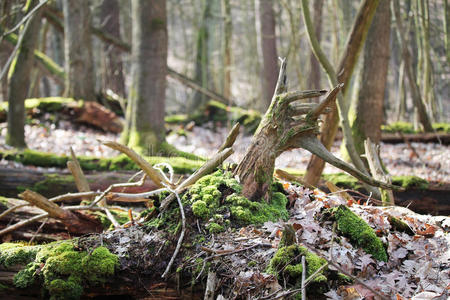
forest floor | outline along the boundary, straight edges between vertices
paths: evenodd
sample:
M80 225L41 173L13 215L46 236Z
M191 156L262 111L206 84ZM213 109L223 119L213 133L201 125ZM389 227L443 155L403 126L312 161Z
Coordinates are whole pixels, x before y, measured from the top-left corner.
M53 124L45 125L27 125L25 129L26 142L30 149L68 155L72 146L77 155L81 155L101 157L114 157L118 152L100 144L97 140L108 140L119 141L120 135L102 132L82 125L78 125L65 121L60 121L57 127ZM390 144L382 143L381 150L381 156L391 175L415 175L432 182L450 182L450 146L436 143L413 143L409 145L404 143L396 144ZM209 157L217 149L228 134L228 129L223 127L208 130L208 126L200 127L196 126L190 131L183 131L184 135L175 134L177 128L167 137L167 141L181 150L205 157ZM295 149L284 153L276 161L276 168L287 168L301 170L305 170L311 155L308 151L301 149ZM251 135L245 135L241 133L234 145L235 153L227 160L231 162L238 162L243 156L251 141ZM7 149L4 141L7 128L0 128L0 150ZM337 140L332 148L332 153L341 158L339 146L341 142ZM0 165L11 167L23 167L15 162L2 160ZM327 164L324 173L338 173L339 169Z

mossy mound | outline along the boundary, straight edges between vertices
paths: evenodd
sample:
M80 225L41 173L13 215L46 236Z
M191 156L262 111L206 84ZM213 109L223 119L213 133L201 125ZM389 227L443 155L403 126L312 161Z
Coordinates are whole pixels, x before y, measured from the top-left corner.
M49 167L66 168L69 157L65 155L60 155L27 149L20 151L0 151L0 158L23 163L25 165L30 165L44 167ZM118 170L139 170L139 167L129 158L126 155L122 154L112 158L100 158L84 156L78 156L77 158L83 170L113 171ZM182 157L171 157L149 156L145 158L151 165L164 162L169 163L173 168L176 173L181 174L192 173L201 166L204 162L203 160L195 156L197 159L189 159Z
M232 224L236 226L243 226L251 224L262 224L267 221L277 221L281 219L287 220L288 216L286 205L288 201L285 195L280 192L273 193L271 203L250 201L241 194L242 188L229 171L219 170L214 173L203 177L194 184L182 197L182 202L184 207L190 207L194 217L200 219L207 230L211 233L217 233L223 231ZM173 202L171 208L162 217L151 219L147 224L148 226L160 229L164 227L170 232L177 232L180 227L179 218L179 209L177 204ZM162 194L159 198L164 199L167 194Z
M0 261L3 266L10 266L13 261L15 265L27 265L14 276L14 285L19 288L26 288L39 281L43 283L44 293L48 295L50 299L79 299L82 295L85 287L98 285L106 282L108 278L114 275L115 269L119 265L117 256L111 254L106 247L99 247L90 251L81 251L73 246L72 242L57 242L45 245L33 246L24 246L20 244L15 244L7 243L0 245Z
M354 213L347 207L341 204L340 206L331 210L333 216L337 223L337 228L340 233L349 238L350 241L354 246L362 248L365 252L372 255L376 260L387 261L388 259L386 251L382 242L376 235L373 229L362 219Z
M220 102L211 99L205 106L201 108L191 116L181 114L169 116L165 118L166 123L171 124L187 123L193 121L197 124L201 125L209 121L224 123L228 122L239 123L244 127L247 133L252 133L257 129L262 117L260 112L253 110L248 110L234 106L228 106Z
M270 261L267 272L275 275L279 281L284 280L290 287L297 288L301 288L301 279L303 270L301 261L303 256L305 256L306 268L306 279L313 274L321 267L326 264L326 260L307 250L307 248L295 244L290 246L280 247L278 250ZM307 294L310 296L324 293L328 289L327 284L329 272L328 268L324 267L314 278L311 283L307 288ZM283 286L283 281L279 283Z
M214 173L203 177L195 184L190 188L189 192L185 194L183 198L186 203L191 204L193 214L197 217L206 221L211 219L218 225L209 225L210 231L212 227L216 232L224 221L224 216L230 214L230 221L234 224L240 225L257 224L262 224L267 221L275 221L288 218L288 213L286 209L287 199L283 193L275 192L272 196L271 203L250 201L241 194L242 188L235 178L233 178L231 173L223 170L219 170Z
M388 125L382 125L382 131L386 132L393 133L399 132L407 134L419 133L422 131L418 131L414 130L414 126L412 123L404 122L395 122ZM450 133L450 123L433 123L432 125L433 129L437 132L448 133Z

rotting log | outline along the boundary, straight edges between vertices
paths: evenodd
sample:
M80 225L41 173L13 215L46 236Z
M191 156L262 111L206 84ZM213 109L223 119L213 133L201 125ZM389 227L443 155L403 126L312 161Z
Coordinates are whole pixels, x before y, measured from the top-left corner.
M72 176L63 171L55 172L48 172L25 168L16 169L0 167L0 190L2 196L11 197L17 197L17 194L24 189L31 189L37 191L47 197L52 197L71 192L76 192L77 188ZM133 174L133 172L120 171L122 172L97 172L86 174L86 178L92 190L104 190L113 183L122 182L126 182ZM148 180L140 187L133 187L121 188L119 192L137 193L156 189L157 187L152 181Z
M395 189L400 188L376 180L359 171L352 166L332 155L317 138L318 128L318 119L320 115L326 113L328 107L333 104L339 91L343 85L339 85L329 92L325 99L318 104L312 103L304 103L295 107L292 103L298 100L321 96L327 92L322 90L318 91L287 92L286 83L286 62L283 58L281 65L277 85L272 101L259 126L246 153L238 165L234 172L243 186L243 194L248 198L254 201L262 199L270 201L275 159L284 151L294 148L303 148L318 156L327 162L370 185L386 188Z

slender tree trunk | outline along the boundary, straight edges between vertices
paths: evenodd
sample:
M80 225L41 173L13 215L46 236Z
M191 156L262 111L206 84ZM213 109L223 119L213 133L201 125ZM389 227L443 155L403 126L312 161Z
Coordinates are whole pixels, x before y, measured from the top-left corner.
M65 88L65 95L77 99L83 99L89 101L93 101L96 99L95 94L95 79L92 46L90 31L91 23L91 15L88 1L81 1L63 0L64 22L64 30L65 38L64 42L65 50L65 69L66 73Z
M105 59L105 65L106 69L104 81L104 88L108 88L112 90L121 97L125 97L125 88L121 55L121 51L112 45L104 44L103 48ZM119 5L117 0L103 0L100 7L101 13L101 29L105 32L119 39L120 39L120 26Z
M261 0L259 9L261 30L261 43L263 58L263 63L262 86L263 94L262 92L263 99L261 107L264 112L270 105L277 81L278 69L278 62L276 45L275 24L275 16L273 8L273 2L270 0Z
M30 77L33 64L33 57L40 27L42 10L38 10L25 24L23 29L23 40L21 45L18 50L15 60L10 68L9 91L8 99L9 103L8 110L8 128L6 138L6 143L14 147L22 148L26 146L24 134L25 118L25 109L24 102L27 96L30 84ZM26 12L29 12L34 6L38 4L38 0L28 0Z
M131 110L131 128L129 134L129 146L135 147L139 150L145 153L153 153L159 149L165 140L164 118L165 114L165 99L167 64L167 44L168 38L167 34L166 1L162 0L146 1L148 0L132 0L132 9L133 23L132 30L133 34L132 55L132 84L130 89L129 102L132 105Z
M369 1L367 0L362 2L352 28L349 34L344 52L342 54L339 65L337 69L337 81L344 84L342 92L344 95L348 86L361 49L364 43L367 32L369 28L378 3L378 1ZM339 121L339 117L336 105L332 105L332 112L327 115L321 128L320 142L328 149L330 149L336 134ZM319 180L326 162L313 154L307 168L307 172L305 176L305 181L312 185L316 185Z
M223 52L223 89L222 93L225 98L231 99L231 47L232 29L232 25L230 0L222 0L222 10L224 21L224 31L222 44Z
M405 64L405 68L406 76L410 85L410 89L414 104L419 116L420 122L424 128L425 132L432 132L433 130L430 120L421 96L419 87L417 83L415 75L413 71L411 54L408 48L407 41L405 37L405 31L402 22L401 18L399 5L398 0L393 0L393 11L394 11L397 29L399 32L399 36L401 40L402 49L402 53Z
M320 84L321 74L320 65L317 59L311 50L310 57L310 73L308 79L308 85L307 85L309 89L321 89ZM322 21L322 16L323 0L315 0L313 4L314 13L313 18L316 35L319 42L321 41Z
M359 154L365 153L364 148L364 141L368 138L376 144L379 144L381 137L381 127L383 119L383 110L385 90L387 79L387 74L389 62L390 45L390 22L391 18L390 11L390 0L383 0L379 5L377 9L371 26L369 30L364 48L363 66L360 86L358 100L356 104L356 117L352 125L352 128L355 146Z

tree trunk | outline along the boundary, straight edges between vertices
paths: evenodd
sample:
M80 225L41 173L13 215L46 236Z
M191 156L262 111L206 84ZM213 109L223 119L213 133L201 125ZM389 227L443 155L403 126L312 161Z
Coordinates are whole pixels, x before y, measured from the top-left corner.
M133 27L132 62L132 85L130 89L129 102L132 105L131 110L131 126L129 134L129 146L135 147L139 150L145 153L155 153L165 140L164 115L165 117L165 98L167 67L167 43L166 4L165 0L150 1L142 0L132 0Z
M115 47L108 44L104 44L103 49L105 57L105 67L106 71L104 75L104 89L109 88L121 97L125 97L125 88L121 55L121 51ZM117 0L103 0L100 7L101 13L101 27L104 32L119 39L120 39L119 5Z
M230 0L222 0L222 12L224 20L224 29L222 45L223 51L223 89L222 93L225 98L231 99L231 52L232 30L232 21ZM232 103L227 103L230 105Z
M315 89L321 89L320 82L321 76L320 65L318 61L313 52L310 52L310 73L308 79L308 88ZM322 24L322 16L323 0L317 0L313 2L314 10L314 26L317 38L320 43L321 38Z
M22 148L26 146L24 133L25 119L25 107L24 102L27 97L30 84L30 79L33 62L34 49L36 45L41 21L41 10L38 10L26 23L23 29L23 41L19 48L15 61L12 65L10 71L9 92L8 99L9 103L8 110L8 129L6 137L6 143L14 147ZM30 12L32 8L38 4L38 0L31 0L27 2L27 12Z
M368 33L364 49L363 66L359 94L355 113L356 117L352 125L352 130L356 148L359 154L365 153L364 148L364 141L368 138L376 144L379 144L381 137L381 127L383 119L383 110L385 90L389 62L390 20L390 1L386 0L381 2L377 9L374 19Z
M64 20L64 31L65 37L64 41L65 53L65 69L66 73L65 86L65 96L88 101L95 101L95 80L91 36L90 32L91 22L91 15L88 1L79 1L63 0Z
M262 89L262 101L261 110L265 111L270 105L275 88L277 79L278 63L276 44L275 25L275 16L273 8L273 2L270 0L261 0L259 9L261 30L261 43L263 59Z
M430 120L421 96L419 87L416 80L416 77L413 70L411 54L408 48L407 41L405 37L406 33L403 26L401 18L399 5L398 0L393 0L393 10L395 15L396 25L399 32L399 36L401 40L402 53L405 66L406 77L407 77L410 87L411 93L415 107L418 111L420 121L426 133L427 132L432 132L433 130Z
M344 94L349 84L353 70L356 64L359 53L364 43L366 35L371 23L373 15L379 1L363 1L360 7L347 40L345 49L341 57L339 65L336 72L337 76L337 82L344 83L343 94ZM332 111L326 116L321 129L320 142L328 149L330 149L336 135L339 118L336 105L331 106ZM312 185L316 185L325 166L325 162L318 157L313 155L310 160L307 168L307 172L305 176L305 181Z

